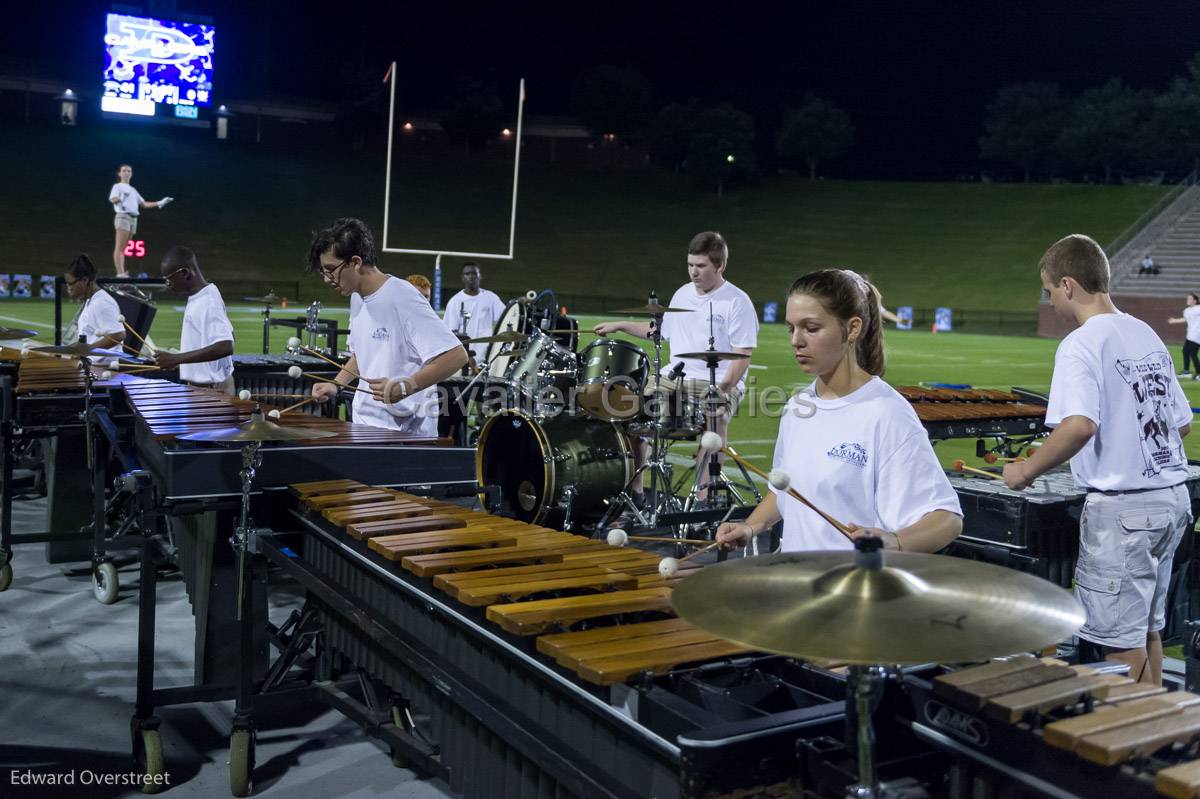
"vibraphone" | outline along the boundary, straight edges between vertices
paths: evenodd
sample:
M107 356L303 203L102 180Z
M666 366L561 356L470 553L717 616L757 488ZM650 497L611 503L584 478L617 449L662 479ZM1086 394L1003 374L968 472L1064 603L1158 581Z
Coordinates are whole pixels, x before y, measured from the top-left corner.
M244 389L250 391L253 401L288 406L311 393L312 381L305 377L293 378L288 375L288 369L292 366L300 366L305 372L333 377L338 371L325 361L308 355L237 355L233 356L235 388L239 392ZM328 403L314 404L299 409L301 413L330 415L334 414Z
M1088 799L1112 795L1128 799L1157 796L1190 799L1200 796L1200 764L1196 747L1200 740L1200 694L1167 691L1093 668L1024 656L943 674L930 681L910 674L902 680L911 712L908 723L918 738L958 758L950 780L949 797L1034 795Z
M675 617L669 604L672 585L696 566L689 564L673 579L658 574L659 556L348 480L294 484L288 518L273 520L273 529L300 531L259 535L259 551L307 589L306 612L318 619L324 648L349 669L363 669L425 721L420 730L433 747L411 756L466 796L695 796L786 781L795 770L794 741L802 734L839 734L844 717L844 676L786 658L759 654L717 638Z
M1045 406L1025 400L1015 392L983 389L968 389L964 390L899 386L895 389L908 400L932 440L969 437L1031 435L1044 431Z

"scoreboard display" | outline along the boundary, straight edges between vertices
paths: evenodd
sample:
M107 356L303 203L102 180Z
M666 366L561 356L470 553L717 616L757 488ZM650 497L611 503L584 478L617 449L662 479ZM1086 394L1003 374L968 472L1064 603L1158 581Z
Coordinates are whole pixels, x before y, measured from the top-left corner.
M105 62L103 81L102 110L154 117L158 106L171 106L175 116L195 118L198 108L211 105L215 28L211 25L108 13L104 38Z

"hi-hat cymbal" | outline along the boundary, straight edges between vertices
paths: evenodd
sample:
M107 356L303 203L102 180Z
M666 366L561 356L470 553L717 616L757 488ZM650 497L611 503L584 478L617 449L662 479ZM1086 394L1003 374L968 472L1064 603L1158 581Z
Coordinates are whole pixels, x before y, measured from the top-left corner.
M529 335L513 331L506 331L492 336L470 339L466 342L470 344L489 343L521 343L529 340Z
M664 313L683 312L692 312L693 309L688 309L676 308L660 305L656 303L653 303L638 307L614 310L612 313L631 315L652 316L657 316Z
M36 337L38 334L34 331L26 329L0 327L0 340L13 340L31 338Z
M307 427L286 427L264 419L263 413L259 410L254 412L249 421L237 426L204 431L178 436L182 440L205 442L238 443L253 442L288 441L323 438L337 435L334 432Z
M744 353L711 351L702 351L700 352L684 353L673 356L680 358L689 358L710 361L740 360L750 358L750 355Z
M850 551L820 551L742 558L707 567L677 585L671 600L678 614L695 625L736 643L797 657L831 659L854 663L899 664L973 661L1035 649L1059 642L1074 633L1084 622L1083 608L1069 592L1047 581L1019 571L948 556L900 552L883 552L883 568L867 568L859 564L879 554Z
M272 291L261 297L243 297L242 300L244 301L258 304L273 305L279 304L281 298L276 295Z

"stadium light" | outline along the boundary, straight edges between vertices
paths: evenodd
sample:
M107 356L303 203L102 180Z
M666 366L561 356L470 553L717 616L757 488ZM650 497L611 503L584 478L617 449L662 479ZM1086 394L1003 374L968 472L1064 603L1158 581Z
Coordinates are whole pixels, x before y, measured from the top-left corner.
M501 132L501 137L508 138L512 136L511 130L505 127Z
M406 121L402 126L402 128L406 133L410 133L414 131L414 125L410 121Z
M728 154L725 160L729 163L731 164L735 162L735 156L732 154Z
M221 104L218 108L214 115L216 118L216 137L220 140L226 140L228 135L228 126L229 118L234 115L228 110L226 105Z
M64 92L55 98L61 100L61 111L60 115L61 123L65 126L75 126L77 118L78 97L71 88L67 88Z

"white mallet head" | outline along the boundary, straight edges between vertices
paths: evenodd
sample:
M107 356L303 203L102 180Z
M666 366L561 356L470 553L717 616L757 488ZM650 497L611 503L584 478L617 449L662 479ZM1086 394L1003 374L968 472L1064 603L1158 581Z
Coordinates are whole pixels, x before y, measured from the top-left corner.
M779 491L786 491L790 485L790 477L783 469L773 469L769 472L768 481L773 488Z
M525 298L529 301L533 301L538 297L537 292L533 290L526 291Z
M701 448L707 452L716 452L723 448L724 444L722 437L717 433L713 431L707 431L701 437Z
M118 315L117 320L119 322L123 323L127 320L126 319L124 315Z
M288 368L288 376L294 379L300 378L302 374L302 370L298 365L294 365Z
M293 336L287 340L287 348L297 348L301 346L301 339Z
M101 374L101 379L106 380L111 379L113 375L112 371L105 370Z
M672 578L677 574L679 567L679 561L673 557L665 557L659 562L658 570L661 576L665 578Z
M607 535L607 541L608 545L616 547L622 547L628 542L628 535L624 530L617 528L612 528Z
M245 401L251 399L251 392L247 389L242 389L238 394L238 399Z
M114 358L109 361L107 365L109 369L114 370L119 370L121 365L119 360Z
M277 409L273 409L266 415L271 419L279 419L281 415L280 411Z

